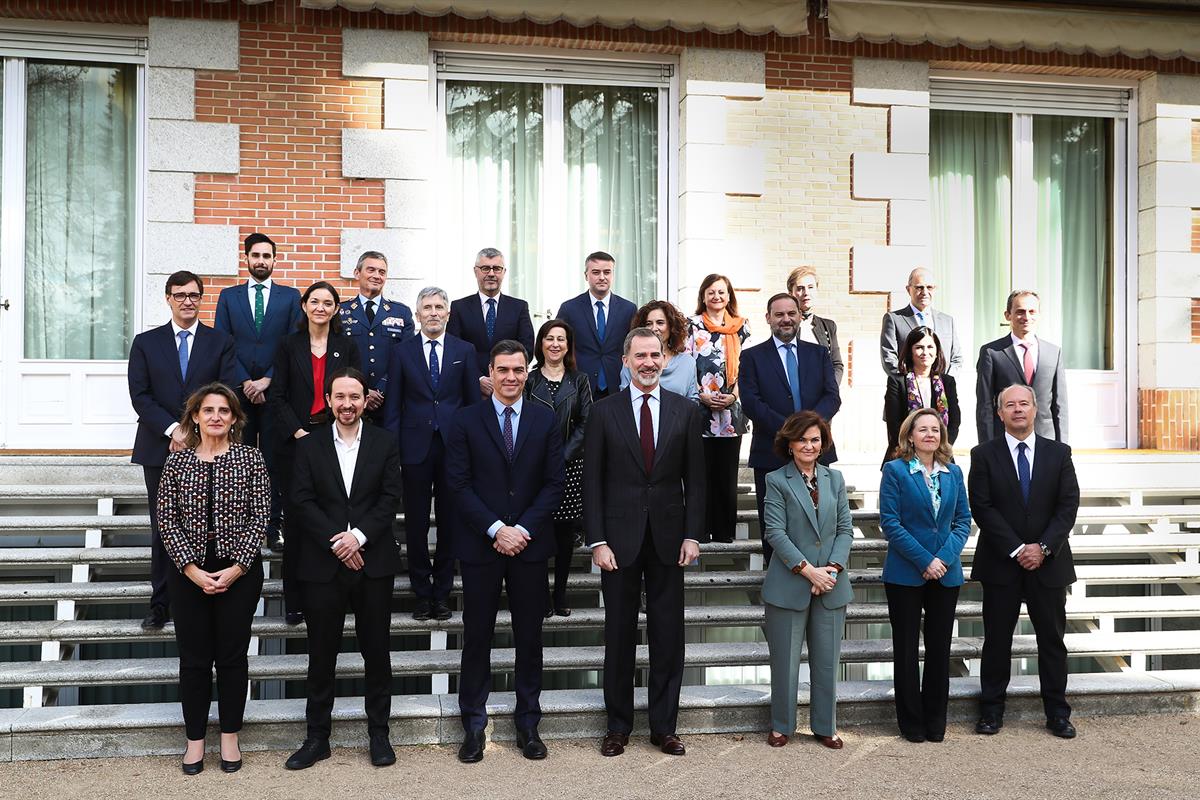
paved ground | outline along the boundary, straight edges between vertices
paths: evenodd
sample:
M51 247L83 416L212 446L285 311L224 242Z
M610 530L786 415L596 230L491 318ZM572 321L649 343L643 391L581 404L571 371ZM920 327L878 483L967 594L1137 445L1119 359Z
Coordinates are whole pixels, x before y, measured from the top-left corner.
M622 758L603 759L592 741L550 741L550 759L540 763L525 762L510 743L490 743L482 764L460 765L451 746L401 748L397 765L382 770L369 767L364 750L340 750L308 771L290 774L281 767L287 753L249 753L240 774L223 775L210 754L204 774L188 778L179 773L177 756L0 764L0 787L5 798L130 798L209 800L252 798L259 800L414 798L421 800L491 798L601 798L605 800L687 798L837 798L841 800L975 798L1068 798L1086 800L1200 797L1200 715L1078 718L1080 736L1071 742L1055 739L1034 722L1011 722L997 737L976 737L966 725L953 725L945 743L913 745L880 727L843 730L846 748L840 752L828 751L809 738L799 738L779 751L766 746L762 736L713 735L684 737L689 751L685 758L664 757L644 739L635 740Z

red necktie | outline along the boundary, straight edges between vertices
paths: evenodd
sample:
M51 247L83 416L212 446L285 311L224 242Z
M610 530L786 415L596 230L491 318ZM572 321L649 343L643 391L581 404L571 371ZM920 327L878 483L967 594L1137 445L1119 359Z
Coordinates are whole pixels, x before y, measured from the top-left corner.
M645 469L648 477L653 468L655 448L652 416L649 404L651 394L643 394L643 402L640 412L640 440Z
M1031 349L1028 344L1021 344L1024 350L1023 359L1023 368L1025 380L1027 384L1032 385L1034 373L1034 364Z

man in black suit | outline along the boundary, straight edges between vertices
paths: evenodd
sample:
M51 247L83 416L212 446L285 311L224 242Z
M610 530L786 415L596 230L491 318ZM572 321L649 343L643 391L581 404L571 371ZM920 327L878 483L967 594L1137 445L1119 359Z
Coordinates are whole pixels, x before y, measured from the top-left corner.
M544 759L547 751L536 730L541 718L542 649L541 632L547 598L547 560L556 550L551 517L561 499L564 480L562 445L555 414L546 405L522 400L530 358L522 343L503 339L491 349L489 371L493 392L489 400L461 410L455 417L447 448L447 472L457 511L454 542L463 577L463 642L459 686L459 703L465 738L457 757L466 764L483 759L487 719L486 703L492 685L491 648L502 585L506 587L516 653L515 687L516 695L515 726L522 753L528 759Z
M1032 388L1016 383L1002 390L997 398L998 414L1004 426L1004 435L973 447L968 485L971 510L980 531L971 577L983 584L984 643L981 667L981 710L976 732L995 735L1003 724L1004 705L1011 668L1011 642L1023 599L1035 630L1038 649L1038 669L1047 728L1057 737L1074 738L1076 731L1070 721L1071 708L1066 699L1067 654L1064 642L1066 587L1076 580L1068 538L1079 506L1079 489L1069 446L1034 433L1038 404Z
M661 387L662 343L649 328L634 328L624 337L624 362L632 377L630 387L594 404L587 420L584 449L584 499L585 529L594 564L600 568L605 612L604 695L609 725L600 751L607 757L623 754L633 723L633 695L640 598L644 574L650 663L648 689L651 742L668 755L685 755L685 747L676 734L679 697L684 665L683 568L699 558L699 541L704 535L704 467L699 406Z
M473 345L476 351L476 360L479 371L479 389L482 397L487 397L494 391L488 365L493 345L504 340L516 340L531 353L534 348L534 334L527 301L500 293L506 269L505 259L501 251L488 247L479 251L475 261L474 272L479 292L453 301L451 305L447 332Z
M128 365L128 383L131 403L139 419L131 461L143 467L151 524L151 572L152 592L150 608L142 623L143 629L158 630L164 626L168 618L167 570L174 568L159 538L157 515L158 486L168 454L184 448L186 431L180 427L180 418L188 398L196 389L217 380L233 388L238 385L234 343L228 335L199 322L198 316L203 293L203 283L199 277L188 271L178 271L167 278L165 292L172 317L170 322L137 335L132 342Z
M578 369L588 375L594 399L598 399L619 391L622 360L622 345L637 309L632 302L612 292L615 268L614 257L607 253L598 251L586 256L584 275L589 287L587 292L563 302L556 316L571 325L575 334L575 353Z
M1036 336L1040 307L1040 297L1031 290L1015 290L1008 296L1005 315L1011 326L1011 334L981 346L977 366L977 430L980 443L1001 435L1005 431L996 415L995 400L999 392L1008 386L1018 384L1032 387L1038 407L1035 428L1037 436L1067 442L1068 415L1066 395L1066 369L1060 347Z
M332 426L319 428L297 441L291 495L297 519L290 524L289 536L300 536L297 576L302 583L309 652L307 676L306 740L284 765L291 770L305 769L328 756L337 656L341 647L346 611L351 608L355 616L355 636L364 662L366 688L364 702L368 723L370 759L376 767L395 763L395 753L388 740L391 692L390 639L391 600L399 559L393 528L400 498L398 447L394 436L362 421L369 389L365 375L353 367L335 370L326 380L326 398L335 420Z

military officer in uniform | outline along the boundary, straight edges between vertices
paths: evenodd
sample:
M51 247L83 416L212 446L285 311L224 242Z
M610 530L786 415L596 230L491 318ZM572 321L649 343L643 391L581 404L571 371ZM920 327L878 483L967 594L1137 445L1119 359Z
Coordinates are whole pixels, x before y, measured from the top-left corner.
M382 425L383 403L387 388L388 367L392 346L415 334L412 313L408 306L400 302L386 299L382 295L386 279L388 266L385 255L377 251L366 251L358 258L354 272L359 288L359 294L342 303L340 309L343 331L352 338L359 349L363 371L366 375L369 389L365 417L374 424Z

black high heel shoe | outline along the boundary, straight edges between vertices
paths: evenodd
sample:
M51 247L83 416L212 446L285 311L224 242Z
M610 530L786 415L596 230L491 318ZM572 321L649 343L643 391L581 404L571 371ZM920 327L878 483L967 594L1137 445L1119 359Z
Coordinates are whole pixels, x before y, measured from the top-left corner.
M184 775L192 776L201 773L204 768L204 761L202 757L199 761L192 763L182 762L181 768Z

